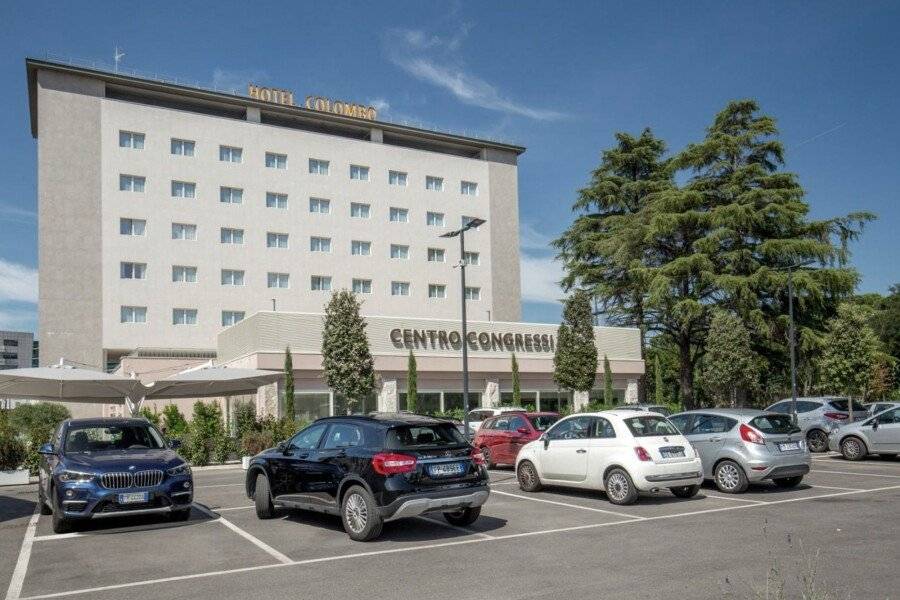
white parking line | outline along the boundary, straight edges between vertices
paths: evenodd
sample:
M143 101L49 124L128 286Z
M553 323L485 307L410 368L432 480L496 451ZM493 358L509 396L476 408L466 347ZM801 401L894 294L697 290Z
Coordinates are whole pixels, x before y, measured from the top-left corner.
M843 471L822 470L816 469L811 471L811 474L821 473L832 474L850 475L864 477L875 477L892 478L896 478L900 479L900 475L894 475L879 473L867 473Z
M900 466L900 462L896 463L883 463L869 462L865 463L843 460L845 459L837 460L830 458L813 458L812 461L816 463L824 464L828 464L836 466L845 466L851 468L891 470L896 471Z
M705 497L723 500L727 500L760 504L768 504L769 502L765 501L741 497L723 496L721 495L711 494L704 491L703 493Z
M492 493L528 500L579 509L589 511L610 514L630 519L641 520L646 518L644 517L613 511L591 507L545 499L536 497L510 493L496 490L492 490Z
M224 484L198 485L194 485L194 489L198 489L228 487L233 487L240 486L242 487L246 484L242 483L226 483Z
M284 564L288 564L293 561L288 557L234 524L223 517L213 512L201 504L194 503L194 507L201 512L208 515L261 549Z
M810 488L816 488L837 490L852 491L863 491L865 488L852 488L831 486L815 484L811 484Z
M214 509L216 513L221 512L250 509L255 507L255 505L251 505L239 506L235 507L219 508Z
M19 600L28 566L37 524L40 514L40 504L35 509L35 510L28 523L21 547L16 565L12 574L6 596L6 600Z
M776 504L800 502L840 496L853 495L900 489L900 485L895 485L865 490L840 492L815 496L784 499L769 502L737 505L689 512L623 520L604 523L583 525L512 534L487 538L474 538L357 553L324 557L304 560L200 573L124 583L92 588L86 588L20 598L19 600L40 600L74 595L89 594L112 590L235 574L292 566L298 566L409 552L471 544L496 542L519 538L601 528L621 525L645 523L651 521L675 519L682 517L704 514L756 508Z

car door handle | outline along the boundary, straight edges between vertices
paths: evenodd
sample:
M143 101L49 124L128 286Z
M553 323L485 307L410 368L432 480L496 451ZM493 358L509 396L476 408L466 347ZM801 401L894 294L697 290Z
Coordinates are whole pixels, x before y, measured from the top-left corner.
M713 437L708 439L708 441L713 442L717 442L722 441L723 438L721 437Z
M582 454L587 452L587 450L585 449L578 449L577 448L576 453Z
M304 459L308 457L309 455L309 453L301 453L303 454L299 454L295 457L302 459Z

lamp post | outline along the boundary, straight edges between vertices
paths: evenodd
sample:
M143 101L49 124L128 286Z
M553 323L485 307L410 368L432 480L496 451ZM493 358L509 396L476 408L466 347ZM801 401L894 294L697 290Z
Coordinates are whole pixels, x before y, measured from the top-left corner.
M789 322L789 345L790 365L791 387L791 397L790 410L792 421L796 426L797 420L797 391L796 370L795 347L796 343L795 338L795 325L793 307L793 279L792 277L794 270L812 264L813 260L781 267L775 270L787 270L788 296Z
M466 222L460 229L443 234L439 237L445 238L460 237L460 260L458 264L460 269L461 291L461 333L462 353L464 429L467 439L469 435L469 395L467 333L466 304L466 289L465 270L466 266L465 251L465 232L471 229L476 228L485 223L485 219L473 218Z

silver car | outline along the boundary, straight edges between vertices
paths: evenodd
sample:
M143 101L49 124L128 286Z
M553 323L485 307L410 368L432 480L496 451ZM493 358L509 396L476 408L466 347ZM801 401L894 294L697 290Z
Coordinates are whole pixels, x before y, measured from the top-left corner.
M668 419L684 434L701 458L705 479L713 480L720 491L727 493L742 493L753 483L772 481L780 488L796 487L810 470L811 457L801 430L793 424L790 416L753 409L700 409L671 415Z
M810 452L816 453L828 451L828 435L831 430L849 422L848 399L841 397L802 397L797 399L797 413L798 425L804 432ZM765 411L787 414L791 413L791 399L784 399L768 407ZM853 420L864 420L868 415L864 406L853 400Z
M634 404L630 405L624 405L616 406L614 410L628 410L650 412L661 414L664 416L668 416L672 414L672 411L667 407L663 405L647 404Z
M888 401L881 401L877 402L869 403L863 405L867 410L869 416L875 415L891 408L900 408L900 402Z
M861 460L869 454L878 454L882 456L895 457L900 451L900 407L894 407L862 421L848 424L834 430L829 435L829 450L841 452L847 460Z

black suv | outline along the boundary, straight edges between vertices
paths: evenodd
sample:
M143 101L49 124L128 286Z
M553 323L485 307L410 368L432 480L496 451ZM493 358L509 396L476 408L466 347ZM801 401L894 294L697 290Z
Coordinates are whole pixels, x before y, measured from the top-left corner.
M257 516L262 519L274 517L276 507L300 508L341 516L345 530L353 540L368 541L378 537L385 521L440 511L449 523L460 526L474 523L489 495L488 476L482 454L470 444L451 422L413 414L382 413L365 416L344 416L319 419L284 442L253 457L246 478L246 492L255 502Z

